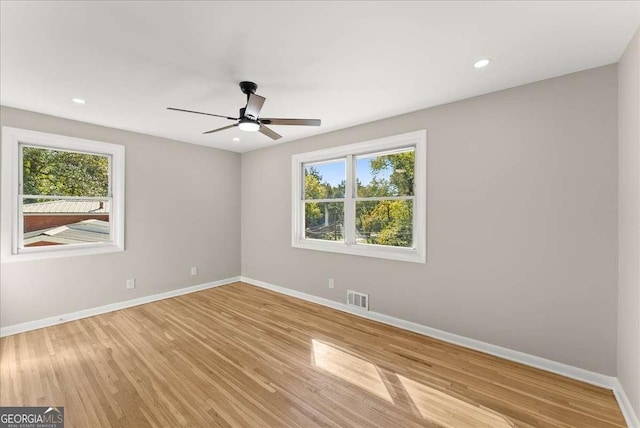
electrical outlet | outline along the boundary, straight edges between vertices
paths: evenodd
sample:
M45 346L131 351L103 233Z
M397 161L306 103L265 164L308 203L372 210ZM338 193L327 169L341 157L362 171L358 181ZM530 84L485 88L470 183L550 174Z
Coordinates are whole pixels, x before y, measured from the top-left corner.
M135 279L133 278L129 279L127 279L126 284L126 288L129 289L134 289L135 287Z
M334 279L330 278L328 281L328 287L331 289L335 288L334 287Z
M193 276L197 275L198 271L197 267L191 267L191 271L190 271L192 276Z

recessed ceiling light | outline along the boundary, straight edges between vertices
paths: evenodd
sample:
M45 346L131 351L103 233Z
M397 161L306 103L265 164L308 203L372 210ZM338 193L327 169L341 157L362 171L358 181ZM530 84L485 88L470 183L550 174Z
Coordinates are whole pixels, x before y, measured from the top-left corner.
M84 99L78 98L72 98L72 101L77 104L84 104L86 103Z
M484 59L482 59L474 63L474 67L477 68L481 68L485 67L490 64L491 60L486 58Z
M233 141L240 141L240 138L236 137L235 138L234 136Z

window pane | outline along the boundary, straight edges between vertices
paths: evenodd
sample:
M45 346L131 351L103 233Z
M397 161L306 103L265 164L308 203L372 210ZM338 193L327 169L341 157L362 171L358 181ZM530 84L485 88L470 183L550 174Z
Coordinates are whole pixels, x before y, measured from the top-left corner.
M344 241L344 202L319 203L311 202L305 202L305 238L338 241Z
M35 147L23 146L23 194L28 195L81 196L97 197L108 196L109 186L109 160L108 156L57 150Z
M415 150L398 153L382 155L371 154L356 157L356 171L357 197L407 196L413 196L415 156Z
M345 194L345 169L346 161L343 159L324 163L308 164L304 165L305 178L304 176L305 199L324 199L343 198Z
M361 244L372 244L402 247L413 247L413 242L412 232L413 226L413 200L394 200L384 201L356 201L356 243Z
M110 202L107 198L103 201L91 200L60 200L24 199L22 211L24 227L24 237L23 246L28 247L110 242L110 228L109 224L110 212Z

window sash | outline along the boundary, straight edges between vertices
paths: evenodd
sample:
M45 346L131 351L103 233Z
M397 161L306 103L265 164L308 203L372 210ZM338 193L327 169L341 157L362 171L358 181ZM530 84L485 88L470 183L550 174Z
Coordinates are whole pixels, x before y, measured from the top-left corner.
M24 148L29 147L33 148L60 151L98 156L106 157L108 160L108 194L102 197L113 197L113 155L105 153L101 153L86 151L75 150L36 144L19 142L18 145L19 155L18 178L18 188L19 195L22 195L24 191ZM54 194L49 196L55 196ZM58 197L63 197L62 195Z
M93 242L71 244L59 245L44 246L32 247L27 247L19 248L19 253L17 253L21 255L28 254L36 254L54 252L63 252L73 250L85 250L97 248L108 248L113 247L114 243L113 241L106 241L108 242L92 243ZM44 247L46 250L42 251Z
M381 151L377 151L361 154L353 155L352 163L353 173L353 188L352 190L354 198L365 198L358 196L357 176L358 174L357 167L357 163L358 159L363 158L381 157L386 156L397 154L412 152L414 153L414 172L417 160L415 158L416 148L415 144L410 146L393 149ZM407 197L415 197L415 181L414 183L414 187L412 190L412 195L401 195ZM390 196L388 197L382 197L388 199L392 198L395 196Z
M302 235L303 239L308 240L324 242L334 242L344 244L345 240L332 240L313 238L307 237L306 218L306 204L311 203L339 203L343 205L343 223L347 221L344 217L344 210L345 202L344 198L340 199L332 199L318 200L310 199L301 201ZM346 236L342 238L346 238Z
M361 197L353 198L353 210L354 214L353 223L354 238L352 245L357 246L366 246L368 247L373 246L396 249L406 249L417 250L417 213L415 196L397 196L395 197L371 197L367 198ZM363 243L356 243L356 220L355 216L356 208L356 202L371 201L393 201L395 200L408 200L412 201L412 245L409 247Z
M25 247L24 226L25 215L23 210L25 199L41 199L64 200L82 200L101 201L108 202L110 207L113 207L113 197L93 197L71 196L32 195L19 195L19 199L17 205L18 215L17 246L16 250L18 254L29 253L33 253L45 251L57 251L81 248L85 248L98 247L108 245L113 245L114 241L114 224L112 212L106 213L109 217L109 233L108 240L101 242L78 243L50 246L46 246L46 250L41 247ZM70 215L80 215L89 213L67 213Z
M301 164L302 171L301 178L302 182L301 189L301 199L309 201L325 201L332 200L330 201L344 200L344 198L338 198L306 199L306 168L320 165L324 165L338 162L345 161L345 157L338 157L336 158L331 158L323 160L310 162L305 162ZM345 195L347 191L346 182L345 182ZM345 172L346 175L346 169Z

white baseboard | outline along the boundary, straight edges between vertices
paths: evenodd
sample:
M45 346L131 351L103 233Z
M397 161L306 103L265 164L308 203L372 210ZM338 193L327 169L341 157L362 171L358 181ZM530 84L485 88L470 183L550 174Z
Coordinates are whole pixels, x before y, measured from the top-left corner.
M360 310L342 303L327 299L246 277L242 276L241 281L246 283L335 309L372 320L465 347L537 368L608 389L612 389L616 378L550 360L451 333L376 312Z
M616 377L609 376L517 351L447 332L376 312L360 310L343 303L301 292L247 277L241 275L241 281L253 285L283 294L352 314L361 317L410 331L457 345L468 348L540 369L611 390L613 391L629 428L640 428L640 423L620 383Z
M640 428L640 423L622 386L616 377L609 376L506 348L436 329L376 312L360 310L343 303L301 292L247 277L241 275L241 281L253 285L283 294L352 314L361 317L410 331L457 345L537 368L597 386L612 390L620 407L629 428Z
M629 428L640 428L640 420L639 415L636 414L627 395L626 394L621 384L617 378L615 378L614 383L613 391L617 401L620 407L626 422Z
M191 293L236 282L240 281L240 276L234 277L170 291L125 301L119 302L66 314L59 315L47 318L4 327L0 327L0 337L3 337L24 332L89 317L160 300Z

